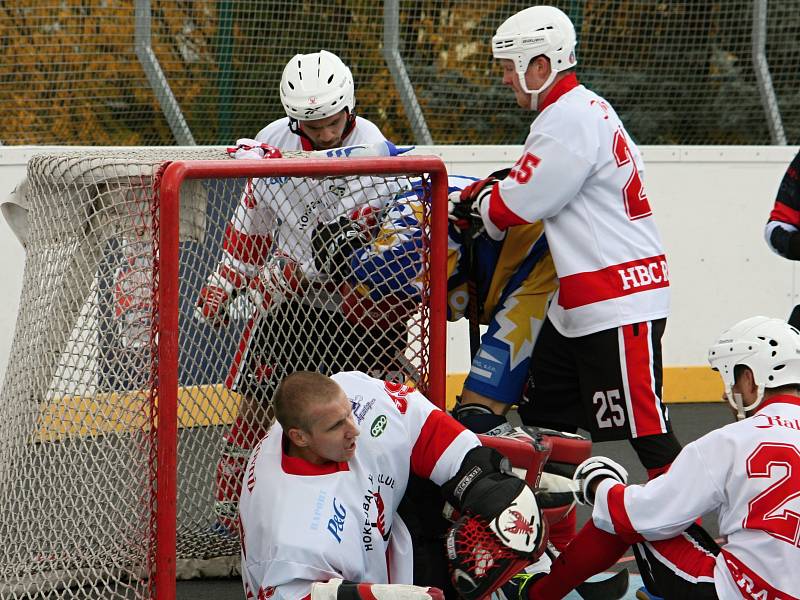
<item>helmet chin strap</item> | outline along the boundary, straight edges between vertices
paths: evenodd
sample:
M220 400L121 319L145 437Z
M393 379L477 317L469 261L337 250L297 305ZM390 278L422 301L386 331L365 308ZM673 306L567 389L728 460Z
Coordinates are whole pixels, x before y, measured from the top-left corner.
M746 412L753 410L760 405L764 395L765 386L759 385L757 389L757 393L756 400L751 404L747 406L744 405L744 401L740 393L735 393L732 391L732 387L728 387L727 392L730 404L733 406L736 411L736 417L738 422L746 418Z
M552 84L558 72L552 69L546 81L538 89L534 90L528 89L525 79L525 72L517 72L520 84L523 91L531 95L530 111L538 111L538 101L540 93Z

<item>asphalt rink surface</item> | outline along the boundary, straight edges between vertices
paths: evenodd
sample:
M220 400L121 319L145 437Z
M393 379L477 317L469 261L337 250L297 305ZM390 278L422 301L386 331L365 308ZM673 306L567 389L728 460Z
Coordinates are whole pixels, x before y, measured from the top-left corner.
M669 404L669 411L675 432L681 443L685 445L712 430L731 422L733 417L727 405L721 402L713 403ZM182 581L177 583L177 599L182 600L244 600L243 586L240 577L223 579L211 579ZM594 444L593 454L607 456L619 462L629 470L629 482L638 483L646 481L646 473L628 442L605 442ZM617 564L617 569L627 568L632 575L630 588L626 598L633 598L640 581L636 575L636 563L629 553ZM702 525L714 538L718 537L716 514L703 515ZM580 525L588 518L589 512L586 507L579 507L578 520ZM566 598L580 598L574 592Z

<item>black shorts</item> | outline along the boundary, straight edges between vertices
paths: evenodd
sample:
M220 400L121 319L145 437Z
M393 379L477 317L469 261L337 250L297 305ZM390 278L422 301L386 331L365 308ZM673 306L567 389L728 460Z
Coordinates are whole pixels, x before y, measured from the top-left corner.
M679 598L687 600L718 600L714 580L714 572L716 564L716 557L720 551L720 547L704 529L696 524L692 524L689 528L674 538L659 541L638 543L633 546L635 556L644 584L650 592L664 598Z
M661 340L667 319L625 325L575 338L568 338L560 334L547 317L539 334L532 356L529 381L523 396L525 401L518 411L524 423L568 430L580 427L590 432L594 441L629 439L671 432L667 411L662 402L662 369Z
M385 380L405 380L409 375L403 368L402 358L408 342L407 326L403 323L385 329L374 327L369 328L349 322L341 313L311 308L299 301L293 300L280 305L265 318L256 319L246 332L227 382L230 389L265 403L269 403L278 383L284 376L299 370L317 371L329 375L342 371L357 370Z

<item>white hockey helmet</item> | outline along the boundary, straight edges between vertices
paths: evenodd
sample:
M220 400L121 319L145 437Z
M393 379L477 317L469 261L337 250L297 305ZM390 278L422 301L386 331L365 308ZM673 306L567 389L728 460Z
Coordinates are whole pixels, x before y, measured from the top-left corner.
M739 322L723 332L717 342L709 348L708 359L711 367L719 372L722 377L728 401L736 410L738 419L743 419L746 411L754 410L762 401L765 388L773 388L794 384L800 385L800 332L783 320L762 316L755 316ZM737 364L751 368L758 391L756 401L744 406L742 396L731 391L735 382L734 368Z
M280 98L286 113L291 118L306 121L322 119L336 114L346 108L352 115L355 105L354 83L350 69L333 53L322 50L316 53L295 55L287 64L283 72L280 85Z
M574 67L578 62L575 55L576 35L573 23L565 13L557 8L549 6L533 6L525 9L508 18L497 30L492 39L493 58L513 60L522 89L531 95L531 109L536 110L538 103L538 96L541 91L551 85L558 72ZM551 74L542 86L536 90L529 90L525 81L525 74L531 60L540 55L546 56L550 60Z

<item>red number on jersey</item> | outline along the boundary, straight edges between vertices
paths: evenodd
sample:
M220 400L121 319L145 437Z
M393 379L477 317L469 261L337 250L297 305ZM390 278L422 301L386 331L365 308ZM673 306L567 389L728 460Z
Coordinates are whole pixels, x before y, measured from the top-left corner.
M613 152L617 166L622 167L629 164L633 167L630 177L623 188L623 197L627 215L631 221L650 216L652 212L636 165L624 134L620 128L614 133Z
M763 530L778 539L800 547L800 514L781 507L800 496L800 450L791 444L763 443L747 458L747 473L750 478L774 477L785 471L781 478L749 502L749 511L743 523L744 528Z
M509 177L521 184L527 183L531 178L533 173L533 169L538 166L541 161L539 157L529 153L525 153L516 163L509 173Z

